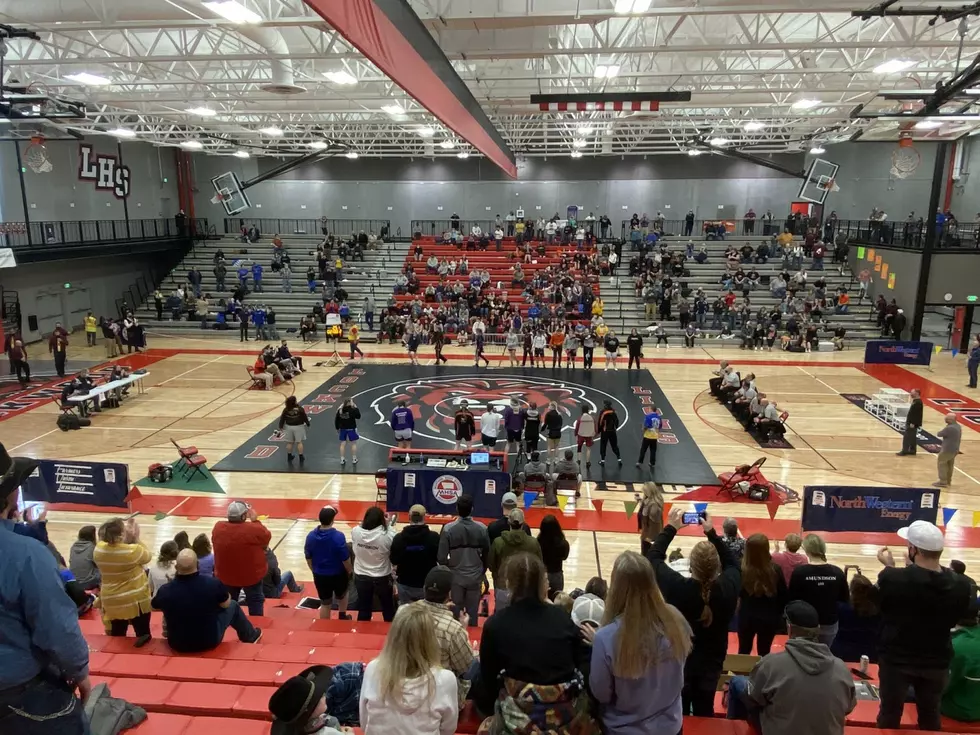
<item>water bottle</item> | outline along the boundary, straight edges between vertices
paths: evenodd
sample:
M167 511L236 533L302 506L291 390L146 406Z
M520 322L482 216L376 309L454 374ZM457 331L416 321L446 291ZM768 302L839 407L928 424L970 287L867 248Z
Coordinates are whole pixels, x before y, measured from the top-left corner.
M860 664L859 669L862 674L867 674L869 666L869 657L866 655L862 655L860 658Z

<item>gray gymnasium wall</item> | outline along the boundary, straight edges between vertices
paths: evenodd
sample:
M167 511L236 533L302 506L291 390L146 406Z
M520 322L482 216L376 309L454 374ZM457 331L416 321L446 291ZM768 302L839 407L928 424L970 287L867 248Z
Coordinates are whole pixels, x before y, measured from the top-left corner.
M968 137L962 141L963 151L960 174L958 180L954 181L951 210L962 222L971 222L980 210L980 137Z
M520 163L518 181L507 180L498 169L482 159L347 159L341 156L313 162L249 189L253 217L314 218L388 218L407 235L410 219L447 219L455 211L465 218L493 217L522 206L529 215L550 214L574 204L599 214L606 213L616 223L634 213L663 211L667 217L680 219L693 206L699 218L710 218L720 205L733 205L739 214L753 206L759 215L769 208L781 218L798 195L799 180L753 164L707 155L695 158L684 156L655 156L631 158L529 159ZM826 205L842 218L866 218L873 207L885 208L892 218L904 219L908 211L925 212L936 146L921 146L922 162L915 174L907 180L895 180L889 174L892 143L846 143L830 147L824 157L841 164L840 192L831 195ZM234 170L244 181L279 164L277 159L248 159L196 155L194 159L198 196L195 202L198 214L217 219L222 216L220 207L211 204L210 177ZM800 171L807 161L803 154L772 156L773 161Z
M29 220L61 220L124 219L124 204L110 192L96 189L93 182L79 179L79 141L48 141L45 146L54 168L50 173L36 174L28 166L24 176ZM127 201L130 219L148 219L173 215L177 209L177 191L173 149L156 147L145 143L128 141L122 143L122 161L130 170L130 194ZM17 168L17 160L13 142L1 142L0 150L0 221L25 221L23 202ZM92 145L96 154L117 156L117 140L109 136L95 136L84 141ZM22 155L26 145L21 144Z
M881 255L883 264L887 263L889 272L895 274L895 286L892 290L887 287L887 279L882 279L879 272L874 271L874 263L865 259L857 260L858 247L852 246L849 251L849 264L853 273L858 274L867 267L872 275L869 291L873 301L880 293L889 301L894 298L899 306L903 309L910 323L913 317L915 300L921 263L921 255L917 252L894 250L886 248L875 248L876 255ZM861 310L867 312L867 301Z
M974 253L936 253L931 264L929 281L926 294L926 303L932 305L941 305L945 304L960 305L967 304L967 296L980 296L980 254ZM951 295L949 301L945 298L947 294Z

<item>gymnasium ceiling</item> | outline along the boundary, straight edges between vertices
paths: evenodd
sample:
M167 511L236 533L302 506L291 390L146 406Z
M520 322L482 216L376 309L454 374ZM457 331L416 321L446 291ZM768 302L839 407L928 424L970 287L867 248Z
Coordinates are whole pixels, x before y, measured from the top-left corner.
M869 110L897 109L874 97L879 90L930 88L973 60L980 49L980 21L928 23L928 17L855 19L849 12L866 6L858 0L653 0L642 13L617 15L616 0L408 0L517 156L677 154L698 131L757 152L801 150L846 139L863 128L867 138L893 138L899 124L849 120L849 112L863 102ZM121 128L160 146L198 140L208 153L308 153L310 144L327 138L362 156L455 156L470 151L299 0L238 0L262 22L238 25L206 7L201 0L0 0L0 22L36 29L42 40L10 40L4 62L5 81L16 79L37 89L86 101L90 118L70 125L83 133ZM690 90L691 102L662 104L659 112L544 113L528 102L530 94L658 91ZM922 135L969 132L973 124L961 122ZM938 7L936 1L908 0L902 7ZM614 77L598 78L597 67L619 67ZM888 73L874 70L887 61L906 68ZM69 79L79 73L103 77L98 83ZM216 113L208 118L187 110L204 107Z

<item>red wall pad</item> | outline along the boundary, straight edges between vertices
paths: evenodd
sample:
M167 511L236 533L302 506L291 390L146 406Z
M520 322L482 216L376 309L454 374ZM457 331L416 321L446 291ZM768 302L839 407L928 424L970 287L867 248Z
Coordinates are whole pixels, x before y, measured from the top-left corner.
M498 166L510 177L516 178L517 170L513 154L471 93L456 73L438 45L405 0L304 0L309 7L320 15L347 40L428 111Z

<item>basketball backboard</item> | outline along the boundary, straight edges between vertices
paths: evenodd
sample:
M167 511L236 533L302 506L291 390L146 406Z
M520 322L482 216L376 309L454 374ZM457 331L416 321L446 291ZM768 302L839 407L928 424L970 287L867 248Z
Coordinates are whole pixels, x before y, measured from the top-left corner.
M211 179L216 195L211 201L215 203L221 203L227 215L231 216L240 213L251 206L247 195L236 173L232 172L227 172Z
M838 189L836 181L840 166L824 159L816 158L812 161L803 181L798 195L798 199L822 205L830 192Z

